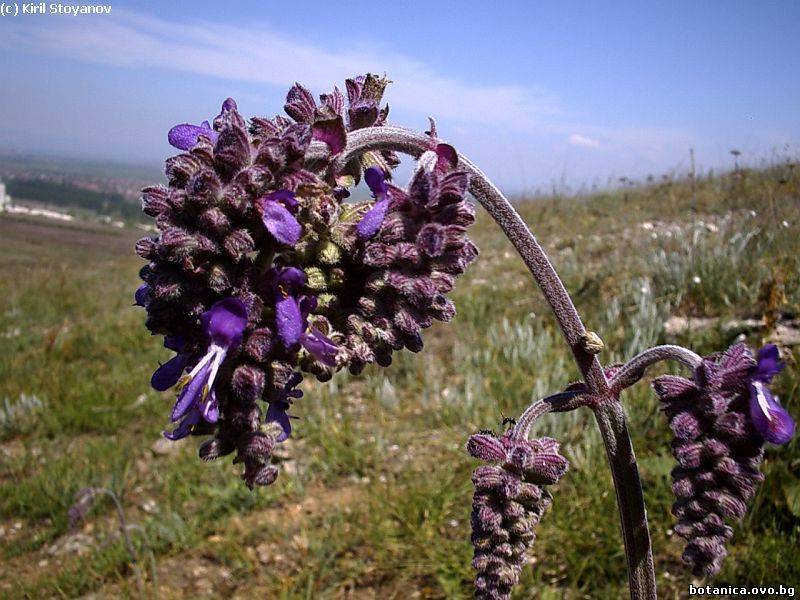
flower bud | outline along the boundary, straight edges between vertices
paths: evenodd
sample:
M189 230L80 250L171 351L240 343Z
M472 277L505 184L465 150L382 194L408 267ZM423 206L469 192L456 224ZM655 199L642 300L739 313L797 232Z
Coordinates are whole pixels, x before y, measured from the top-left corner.
M266 362L268 359L273 348L274 342L273 334L269 328L259 328L252 331L245 342L244 351L250 357L257 362Z
M141 199L143 212L149 216L155 217L169 210L170 206L168 202L168 190L162 186L145 187L142 191L142 197Z
M342 256L342 252L340 247L331 241L323 241L317 248L317 258L322 264L331 265L339 264Z
M240 260L246 255L254 250L254 242L248 230L246 229L237 229L230 233L225 239L223 243L224 248L229 257L236 262Z
M324 271L318 267L307 267L304 271L306 275L306 286L313 291L321 291L327 288L326 276Z

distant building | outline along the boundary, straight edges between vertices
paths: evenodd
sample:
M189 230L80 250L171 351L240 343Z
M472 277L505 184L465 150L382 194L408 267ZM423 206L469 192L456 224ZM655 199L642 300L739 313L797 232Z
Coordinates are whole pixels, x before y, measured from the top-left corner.
M4 182L0 181L0 212L4 212L10 203L10 197L6 193L6 188Z

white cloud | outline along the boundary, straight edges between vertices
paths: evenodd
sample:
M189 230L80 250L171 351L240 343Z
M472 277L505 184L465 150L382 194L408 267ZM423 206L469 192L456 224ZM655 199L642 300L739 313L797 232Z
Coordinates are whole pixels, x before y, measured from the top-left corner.
M570 144L575 146L592 149L600 148L600 143L598 140L576 133L574 133L569 136L568 141Z
M199 20L174 21L117 9L109 19L58 18L0 21L0 49L110 66L116 69L148 69L162 72L152 80L163 80L165 72L179 78L194 75L209 79L218 97L233 93L243 105L245 101L272 114L281 110L280 96L297 80L316 93L328 91L332 83L366 71L388 74L394 82L386 92L395 122L402 125L427 126L426 117L432 114L439 122L441 135L488 169L493 178L525 187L530 182L548 181L558 172L578 181L615 172L626 174L656 172L675 165L692 146L701 157L702 141L689 131L636 123L602 123L602 115L575 117L589 114L586 104L570 105L553 92L533 85L472 83L466 79L472 75L453 76L403 52L381 45L372 45L350 38L339 47L324 46L274 29L268 24L255 22L239 26ZM84 102L75 101L58 111L38 114L25 94L7 94L0 102L15 107L9 114L31 114L30 121L37 123L13 138L21 143L36 138L49 149L76 146L99 149L105 154L138 152L141 156L153 156L163 144L163 132L185 113L167 115L160 104L161 90L132 91L134 98L148 94L139 111L150 111L146 120L122 120L110 110L93 110ZM126 90L101 90L108 93L96 102L112 105L116 94L126 94ZM30 85L46 103L50 97L39 92L52 88L40 80ZM108 141L117 139L131 140L123 150ZM9 140L9 123L0 124L0 135ZM205 99L191 98L186 103L206 103ZM65 93L75 92L64 85Z
M395 83L391 86L391 105L426 115L430 114L455 120L488 124L511 123L533 126L544 116L559 113L559 101L553 94L543 89L516 85L474 85L442 74L417 60L391 50L350 41L346 49L328 49L273 31L269 25L255 23L248 26L225 26L204 22L175 22L125 11L115 11L114 17L91 23L77 19L50 19L46 27L39 21L5 23L0 48L47 54L118 67L155 68L252 83L287 87L299 80L317 92L329 90L330 83L363 72L388 73Z

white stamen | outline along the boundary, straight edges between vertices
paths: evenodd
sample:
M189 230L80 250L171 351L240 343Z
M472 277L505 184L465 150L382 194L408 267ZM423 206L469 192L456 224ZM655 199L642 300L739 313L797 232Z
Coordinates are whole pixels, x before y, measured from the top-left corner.
M214 356L214 346L212 345L209 350L188 375L189 380L193 379L200 371Z
M766 396L763 391L763 384L757 381L752 383L756 391L756 396L758 404L762 412L770 422L774 419L773 418Z
M207 381L207 386L209 390L213 387L214 381L220 366L224 359L227 353L227 349L218 345L212 344L210 347L209 353L213 353L214 359L210 369Z

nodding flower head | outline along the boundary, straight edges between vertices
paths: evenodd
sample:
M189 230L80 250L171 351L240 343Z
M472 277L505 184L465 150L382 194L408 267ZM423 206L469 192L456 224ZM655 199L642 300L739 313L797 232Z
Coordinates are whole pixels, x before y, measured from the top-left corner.
M722 354L704 358L692 380L670 375L657 378L653 384L673 433L672 449L679 466L672 470L673 490L676 496L673 512L679 520L674 530L688 541L682 557L699 577L718 573L727 552L725 544L734 532L726 522L740 520L764 477L760 470L764 442L785 443L793 435L794 423L769 392L767 385L781 368L776 347L767 345L756 358L745 344L737 344Z
M552 501L552 495L541 486L557 483L568 468L567 460L559 454L559 443L550 438L530 440L515 436L513 427L500 437L489 432L472 435L467 444L467 450L470 455L490 464L476 468L473 474L474 494L471 521L474 552L473 565L477 572L476 583L476 598L497 600L509 598L513 587L518 581L528 552L535 538L535 527Z
M146 310L149 331L165 336L164 345L176 354L154 372L151 383L157 391L177 386L178 398L171 416L177 427L166 436L175 439L192 434L215 434L200 449L205 461L233 453L244 466L243 478L249 486L271 484L277 474L266 448L286 439L292 431L292 403L303 395L299 388L304 372L324 382L345 367L355 374L371 363L388 366L395 351L422 349L422 331L436 320L449 321L456 311L448 295L456 279L478 255L465 231L474 220L474 208L466 198L468 175L457 168L457 153L441 143L430 152L406 188L388 183L398 161L392 152L369 151L339 167L348 132L386 124L389 109L381 104L387 79L369 74L346 81L346 95L337 89L316 99L299 84L288 92L284 117L244 119L230 98L210 123L176 125L168 134L168 141L182 152L166 161L167 186L151 186L142 191L142 210L154 219L158 234L138 241L136 251L147 263L139 272L145 283L135 292L135 303ZM363 176L374 198L344 203L351 186ZM328 157L318 156L319 142L328 146ZM313 158L306 159L315 141Z

